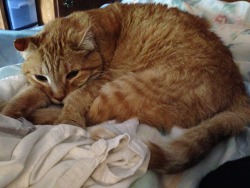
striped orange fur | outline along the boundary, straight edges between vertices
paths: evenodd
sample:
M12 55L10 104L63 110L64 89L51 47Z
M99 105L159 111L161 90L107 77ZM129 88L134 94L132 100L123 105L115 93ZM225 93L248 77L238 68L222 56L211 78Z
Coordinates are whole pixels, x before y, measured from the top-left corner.
M68 17L56 19L45 26L43 30L35 36L15 40L15 46L24 56L23 72L31 86L28 90L18 95L3 108L2 113L9 116L17 118L23 116L37 123L67 123L83 127L112 119L123 121L136 116L141 122L169 133L174 126L184 128L185 132L180 136L167 143L158 141L140 134L140 138L149 146L152 154L150 168L167 173L177 172L187 168L199 161L210 149L222 139L236 134L243 130L245 125L250 119L250 109L242 78L230 52L216 35L209 30L209 24L201 18L161 5L143 4L128 5L115 3L106 8L74 13ZM50 105L51 103L63 104L63 108L48 111L39 109ZM93 135L98 138L99 128ZM106 134L102 131L101 136Z

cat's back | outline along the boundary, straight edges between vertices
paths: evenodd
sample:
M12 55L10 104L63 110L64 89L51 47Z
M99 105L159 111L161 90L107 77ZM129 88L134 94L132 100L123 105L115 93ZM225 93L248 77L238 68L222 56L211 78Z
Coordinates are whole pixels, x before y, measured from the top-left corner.
M128 65L145 63L144 64L155 62L167 64L176 64L176 62L191 66L213 64L217 64L218 66L225 67L227 63L233 63L231 53L223 44L217 35L210 31L210 25L206 20L201 18L179 10L175 8L169 8L163 5L147 4L137 4L133 5L119 5L122 13L122 25L119 39L117 43L117 50L114 58L115 66L123 62Z
M208 35L207 37L215 37L212 35L209 36L210 32L208 32L210 25L206 20L194 15L181 11L176 8L170 8L166 5L154 4L135 4L133 5L120 5L122 16L121 20L122 24L121 36L125 34L128 35L130 32L132 37L136 32L139 36L145 37L146 36L149 38L156 38L157 35L160 39L165 39L177 40L177 36L183 38L195 33L203 33Z

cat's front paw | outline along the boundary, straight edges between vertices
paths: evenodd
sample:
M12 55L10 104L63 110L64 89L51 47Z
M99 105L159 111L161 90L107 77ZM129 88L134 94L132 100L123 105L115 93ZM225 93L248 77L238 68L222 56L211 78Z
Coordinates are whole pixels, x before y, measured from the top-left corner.
M61 109L59 108L41 108L43 109L38 109L31 113L27 118L29 121L36 125L53 125L55 121L59 116L60 112L61 114Z
M86 127L85 123L85 119L79 116L69 116L60 114L60 115L54 123L54 125L63 124L67 124L77 126L84 128Z
M5 115L9 117L15 118L16 119L22 117L26 117L28 113L28 110L26 106L11 104L6 104L2 111L1 110L1 114Z

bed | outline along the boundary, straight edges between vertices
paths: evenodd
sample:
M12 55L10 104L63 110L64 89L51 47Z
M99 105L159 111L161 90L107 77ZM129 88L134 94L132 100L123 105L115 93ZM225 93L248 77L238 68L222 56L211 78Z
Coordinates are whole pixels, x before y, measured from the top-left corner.
M189 169L180 173L162 176L160 180L156 173L147 169L150 156L148 148L137 138L137 134L141 127L148 126L139 123L138 119L131 119L121 123L113 121L105 122L94 127L102 126L116 133L117 136L111 139L101 139L94 142L90 137L91 128L86 130L69 125L60 125L56 126L48 125L35 125L22 118L17 120L1 115L0 117L0 187L115 187L119 188L126 187L141 187L145 188L160 187L166 187L193 188L198 187L200 180L209 172L228 161L250 156L250 127L246 126L245 130L238 135L225 140L218 144L201 162ZM174 7L208 19L212 26L212 30L220 36L224 43L232 52L235 61L239 67L243 77L247 91L250 94L250 3L241 1L232 3L211 0L125 0L121 3L159 3L166 4L170 7ZM26 86L26 81L21 72L22 57L15 50L12 43L15 38L32 35L38 32L42 27L37 27L32 29L17 31L0 31L0 104L7 101Z

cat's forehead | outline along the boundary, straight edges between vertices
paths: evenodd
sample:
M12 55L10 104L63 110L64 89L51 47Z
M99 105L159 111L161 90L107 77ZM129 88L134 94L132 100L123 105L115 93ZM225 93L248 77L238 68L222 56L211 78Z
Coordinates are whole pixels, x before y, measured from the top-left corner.
M53 30L49 32L45 32L43 33L38 37L40 37L39 44L39 48L42 49L44 47L48 49L55 49L54 51L56 52L55 50L63 50L67 43L70 39L71 38L67 38L67 35L63 33L67 31L63 31Z
M55 48L49 48L45 45L43 46L42 46L38 49L34 51L29 56L24 62L25 68L26 71L31 72L35 74L47 75L51 77L54 77L54 75L62 74L70 69L70 66L66 63L65 59L62 54Z
M59 43L64 44L68 44L77 43L79 46L79 41L82 40L89 29L92 25L90 17L85 13L81 13L74 13L71 15L67 17L62 18L58 18L46 24L44 28L39 35L40 38L43 43L47 43L47 45L52 44L50 43L55 44Z
M41 45L39 49L33 54L32 59L33 62L36 62L36 64L39 68L42 73L48 74L52 72L67 72L73 69L80 69L81 67L81 63L78 63L83 60L84 56L84 52L74 52L73 50L69 49L62 43L56 42L58 43L52 43Z
M54 56L55 58L59 56L62 56L68 52L70 52L74 46L78 46L77 45L74 34L72 34L72 32L70 30L64 29L61 30L57 28L58 29L54 29L48 32L47 31L41 34L40 39L40 41L38 51L39 53L44 55L49 54Z
M55 41L59 39L64 40L70 40L74 38L74 36L78 34L82 31L90 27L91 23L90 23L88 15L84 14L81 14L81 20L75 18L74 16L75 14L74 15L63 18L58 18L52 21L45 25L45 26L41 33L42 36L48 39Z

